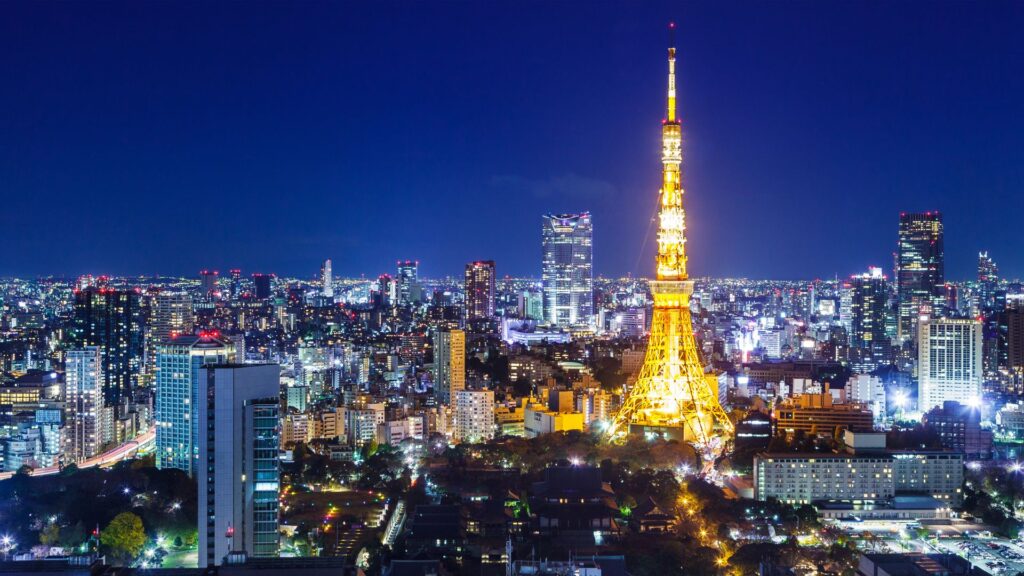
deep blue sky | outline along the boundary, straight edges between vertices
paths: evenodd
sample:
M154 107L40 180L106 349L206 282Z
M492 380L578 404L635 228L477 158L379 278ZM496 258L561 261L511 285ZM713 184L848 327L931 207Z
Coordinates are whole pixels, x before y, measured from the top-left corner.
M848 275L873 264L891 267L899 210L943 210L949 277L971 277L978 249L990 249L1006 276L1024 276L1024 41L1024 2L995 2L519 2L12 2L0 2L0 275L193 273L206 266L309 276L330 256L339 275L390 273L397 258L419 258L423 275L459 274L465 261L495 258L500 274L540 274L540 214L551 211L592 210L595 224L595 272L607 275L652 271L651 242L640 252L660 181L659 134L665 84L665 22L679 21L680 91L692 274L802 279Z

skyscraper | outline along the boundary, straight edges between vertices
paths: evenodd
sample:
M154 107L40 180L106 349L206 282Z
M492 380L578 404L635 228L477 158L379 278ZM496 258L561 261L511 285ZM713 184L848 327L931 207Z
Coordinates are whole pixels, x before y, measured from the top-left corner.
M917 319L922 315L940 316L946 298L943 289L945 281L944 268L943 228L942 217L939 212L919 213L901 213L900 217L897 262L898 322L898 337L901 343L912 340L917 334L916 327Z
M160 292L150 298L150 316L146 327L145 360L146 373L150 386L155 374L157 350L159 344L178 335L192 333L194 324L194 318L192 298L187 292Z
M465 314L468 321L493 318L495 313L495 263L491 260L486 261L478 261L466 264L465 271Z
M150 328L151 337L158 343L178 335L191 333L193 329L194 317L191 296L185 292L160 292L153 300Z
M279 535L278 501L280 477L278 456L279 440L279 365L259 365L221 364L207 366L200 377L202 389L198 409L200 430L198 484L199 556L199 568L221 565L228 552L245 551L250 557L276 557L279 552Z
M72 462L78 462L98 454L102 445L101 414L104 406L103 391L102 352L98 346L89 346L68 351L66 359L65 389L64 396L66 400L67 452L68 459Z
M217 284L219 276L219 272L216 270L200 270L201 287L204 296L209 297L218 293L218 286Z
M457 391L465 389L465 331L457 329L436 329L434 333L434 395L441 404L450 405Z
M323 263L321 269L321 274L322 294L325 298L332 299L334 294L333 287L332 264L330 259L326 259Z
M252 275L254 290L254 295L257 300L264 300L270 298L272 291L272 282L273 274L256 273Z
M201 401L200 394L204 384L201 380L203 366L234 361L234 345L209 331L197 335L181 335L157 345L156 400L156 468L178 468L193 476L200 434L197 426L198 416L197 411Z
M408 260L397 262L397 274L395 280L397 284L397 294L398 304L403 306L410 305L422 299L421 288L418 282L418 261Z
M122 401L131 398L139 376L143 358L143 329L139 293L133 290L115 290L104 287L90 287L75 292L74 320L70 335L73 348L96 346L102 353L103 392L106 405L119 407Z
M987 252L980 252L978 256L978 310L983 313L992 311L995 306L995 294L998 281L998 269L996 264Z
M843 291L848 292L849 320L848 326L849 342L849 360L853 369L858 372L869 372L881 366L889 364L892 358L891 349L891 341L888 331L888 323L890 315L888 281L882 273L881 268L871 267L867 273L852 276Z
M918 350L919 411L925 412L947 400L952 400L967 405L977 405L982 393L982 323L976 319L922 318L919 323Z
M592 246L592 235L593 231L590 212L576 214L545 215L542 219L543 223L542 233L543 261L542 279L544 298L544 312L548 323L560 326L590 326L594 325L593 302Z

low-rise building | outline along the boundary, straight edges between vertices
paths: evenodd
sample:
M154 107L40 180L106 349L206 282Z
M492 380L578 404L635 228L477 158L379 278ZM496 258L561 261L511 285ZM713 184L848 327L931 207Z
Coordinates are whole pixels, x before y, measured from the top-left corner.
M855 433L847 431L843 437L848 448L844 453L762 453L754 458L754 496L759 500L776 499L789 504L807 504L848 503L866 508L889 505L897 495L929 495L946 508L959 504L962 496L963 456L957 452L942 450L886 450L883 433Z
M845 403L835 403L832 394L805 394L785 400L776 406L773 412L773 416L777 430L789 434L800 430L808 434L833 435L844 430L861 432L873 430L874 416L865 404L853 402Z

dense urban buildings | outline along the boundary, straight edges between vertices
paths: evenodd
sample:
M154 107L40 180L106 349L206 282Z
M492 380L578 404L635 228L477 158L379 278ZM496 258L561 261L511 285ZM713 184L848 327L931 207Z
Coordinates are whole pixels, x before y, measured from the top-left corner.
M411 110L347 152L386 154L389 169L373 171L344 155L344 182L316 165L265 174L257 156L251 160L268 189L301 190L307 171L325 179L312 203L262 196L222 202L247 176L225 157L231 176L193 192L217 199L215 217L200 217L188 189L164 204L176 241L174 254L148 255L141 275L0 277L0 573L998 576L1024 575L1024 284L1013 278L1015 248L959 228L969 218L1002 225L987 211L944 202L941 195L841 203L831 197L849 184L814 182L812 202L777 194L754 200L771 279L695 276L717 270L743 270L724 234L747 237L749 204L717 180L707 128L754 130L749 115L685 128L677 111L676 48L668 49L668 86L638 78L615 85L647 90L636 110L664 110L659 144L640 123L596 123L616 157L642 159L635 173L606 173L598 155L580 154L586 175L559 177L540 163L515 167L531 177L439 178L412 166L440 151L415 148L445 138L405 138L406 125L437 127ZM143 244L166 231L108 225L76 214L75 241L61 246L68 263L81 251L90 265L131 271L133 264L109 243L88 241L97 232L116 234L116 246ZM303 83L333 75L309 49L341 35L365 58L377 57L362 30L378 29L357 16L355 25L293 43L301 48L302 63L280 49L265 67L284 61ZM541 74L515 76L530 95L544 94L545 65L564 60L531 27L517 51L542 45ZM342 156L304 150L333 138L273 139L312 164ZM510 65L507 51L454 59L464 93L476 60ZM697 196L684 197L683 137L693 138ZM377 98L360 100L341 132L379 124L369 113ZM442 135L461 140L476 108L456 99L459 121ZM418 106L452 98L427 83L428 92L394 92ZM23 210L17 193L0 233L38 215ZM322 90L346 99L360 95L358 81L369 67L343 67L355 90ZM419 58L412 75L386 73L368 86L407 77L420 84L431 58ZM907 187L908 176L882 171L884 196ZM53 59L14 57L58 81ZM73 165L55 164L55 195L65 173L93 186ZM243 243L238 222L258 228L268 244ZM583 89L561 104L602 111ZM488 134L501 136L513 121L489 114ZM201 25L177 50L206 47ZM751 162L744 171L758 182L778 179ZM435 186L453 186L464 201L443 202ZM853 222L864 254L843 248ZM161 176L146 179L140 203L160 188ZM624 125L641 126L625 149L618 139ZM946 212L903 212L924 203L955 208ZM551 138L546 130L530 135L539 155ZM68 220L57 202L44 212L55 222ZM983 170L968 145L961 162ZM537 258L536 215L542 216L541 258ZM829 230L822 235L818 205L826 206ZM196 224L215 226L215 234L191 234ZM878 222L856 217L870 203ZM201 262L191 262L192 245L201 245ZM228 53L249 35L232 35ZM983 41L985 60L1000 56ZM379 195L380 181L400 192Z

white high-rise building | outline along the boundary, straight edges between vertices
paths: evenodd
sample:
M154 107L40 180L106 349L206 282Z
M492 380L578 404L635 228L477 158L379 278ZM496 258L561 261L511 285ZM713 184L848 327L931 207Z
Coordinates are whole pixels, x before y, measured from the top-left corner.
M976 405L982 395L982 350L983 338L982 323L976 319L932 318L922 316L918 323L918 349L919 411L926 412L950 399L965 405Z
M494 414L494 392L489 390L460 390L455 393L455 430L454 439L458 442L479 442L487 440L494 436L495 423Z
M322 295L326 298L333 298L334 295L333 288L332 264L330 259L326 259L322 265L321 271Z
M82 348L68 351L66 361L65 388L65 397L67 404L67 412L66 416L68 431L67 436L68 446L67 455L70 461L78 462L98 454L103 444L103 426L102 422L104 402L102 387L103 382L102 353L98 346L89 346Z
M543 259L542 278L544 299L543 310L546 320L551 324L561 326L590 327L594 326L592 256L592 224L589 212L577 214L544 215L542 232Z
M244 552L251 557L276 557L279 553L279 529L278 506L280 477L279 464L279 411L280 367L275 364L223 364L206 366L202 371L201 405L198 409L200 429L204 431L199 442L198 498L199 540L198 567L220 566L229 552Z

